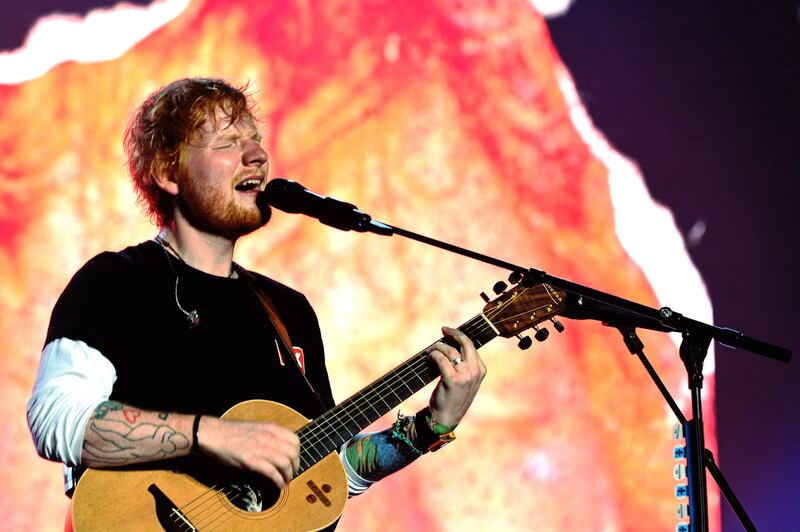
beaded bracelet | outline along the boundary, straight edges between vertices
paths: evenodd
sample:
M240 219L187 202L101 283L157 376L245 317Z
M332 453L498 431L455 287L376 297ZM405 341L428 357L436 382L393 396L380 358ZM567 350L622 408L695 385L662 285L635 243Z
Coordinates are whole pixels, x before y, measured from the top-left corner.
M398 411L398 417L392 428L392 436L406 444L416 456L421 456L426 453L419 450L408 437L406 433L406 430L410 422L414 419L413 416L404 416Z

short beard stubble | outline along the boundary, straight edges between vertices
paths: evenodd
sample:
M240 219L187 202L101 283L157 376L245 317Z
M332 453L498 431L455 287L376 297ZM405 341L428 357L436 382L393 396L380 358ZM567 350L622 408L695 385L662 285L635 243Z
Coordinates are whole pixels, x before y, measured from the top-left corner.
M202 190L192 178L182 176L179 180L179 190L181 191L175 199L177 208L188 222L198 230L223 237L233 241L266 225L271 216L271 209L264 201L257 201L258 208L246 209L236 203L234 196L229 199L224 198L220 192L215 190Z

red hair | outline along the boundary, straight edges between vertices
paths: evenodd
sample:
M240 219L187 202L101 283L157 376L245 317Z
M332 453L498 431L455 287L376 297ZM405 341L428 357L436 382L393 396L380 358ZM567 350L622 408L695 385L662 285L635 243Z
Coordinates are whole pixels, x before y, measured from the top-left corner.
M157 176L176 178L180 168L181 149L209 119L214 119L218 110L223 112L229 125L253 116L253 105L246 92L247 86L236 88L223 80L206 78L186 78L171 83L155 91L137 108L125 132L123 146L128 159L129 171L140 203L144 205L150 218L161 228L173 219L173 197L157 185Z

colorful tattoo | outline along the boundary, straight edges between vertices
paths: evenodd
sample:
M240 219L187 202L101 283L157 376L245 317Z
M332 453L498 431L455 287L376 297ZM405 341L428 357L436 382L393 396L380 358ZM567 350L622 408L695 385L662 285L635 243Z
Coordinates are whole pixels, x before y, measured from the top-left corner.
M397 428L393 427L378 433L361 434L352 439L345 451L345 457L358 475L367 480L377 481L403 468L420 456L408 443L393 433L398 429L404 432L405 438L413 443L416 439L416 433L413 416L398 418L401 422Z
M97 406L94 412L94 418L101 419L105 418L108 412L122 410L124 406L120 403L115 401L104 401Z

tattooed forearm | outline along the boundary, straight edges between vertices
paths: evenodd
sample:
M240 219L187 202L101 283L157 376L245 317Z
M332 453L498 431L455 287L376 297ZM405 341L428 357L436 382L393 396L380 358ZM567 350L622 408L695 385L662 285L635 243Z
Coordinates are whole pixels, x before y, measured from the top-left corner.
M102 462L108 464L121 464L164 459L175 455L178 451L188 449L190 445L190 440L167 425L157 425L150 423L143 423L131 426L124 422L107 420L91 420L89 430L98 437L84 440L84 451L92 457L93 461Z
M415 460L419 455L412 450L409 445L392 435L394 429L390 428L382 432L357 435L350 443L344 453L349 463L362 478L372 481L377 481L403 468ZM413 421L404 425L402 429L410 441L416 441L416 434Z
M137 409L112 401L106 401L97 407L86 428L82 456L83 464L92 467L108 467L160 460L188 454L192 444L191 422L187 420L187 416L173 415L163 412L150 412Z

